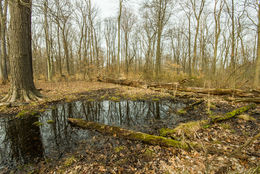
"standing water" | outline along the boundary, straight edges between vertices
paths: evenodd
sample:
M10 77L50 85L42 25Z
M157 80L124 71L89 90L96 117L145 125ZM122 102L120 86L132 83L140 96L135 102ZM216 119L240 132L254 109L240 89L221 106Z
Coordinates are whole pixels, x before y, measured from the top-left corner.
M92 121L110 125L118 126L148 133L153 133L157 126L158 128L176 125L177 124L186 118L175 115L173 112L186 106L181 103L175 103L167 101L162 101L158 102L154 101L122 101L118 102L110 101L93 102L83 101L77 101L75 102L62 104L58 104L52 109L47 110L38 116L24 119L4 118L0 118L0 170L4 167L15 167L20 164L24 164L34 162L44 158L52 158L59 159L65 152L69 152L73 149L75 149L82 140L88 140L97 134L95 131L90 131L73 128L67 123L67 118L80 118L88 121Z

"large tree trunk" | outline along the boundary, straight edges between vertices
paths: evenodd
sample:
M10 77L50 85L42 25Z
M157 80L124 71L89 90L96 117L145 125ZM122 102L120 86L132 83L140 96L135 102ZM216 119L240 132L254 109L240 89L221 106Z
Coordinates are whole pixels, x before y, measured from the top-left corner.
M0 14L1 32L0 36L1 38L1 52L0 75L0 81L3 85L4 84L6 83L8 79L7 66L7 60L6 43L6 25L7 11L8 1L6 0L4 2L4 6L2 6L2 0L0 0Z
M36 89L34 85L33 78L32 65L31 30L31 5L30 0L23 0L23 2L15 2L9 3L10 7L10 65L11 83L11 87L7 96L2 100L9 102L14 102L18 100L25 101L27 102L31 100L38 100L40 95Z

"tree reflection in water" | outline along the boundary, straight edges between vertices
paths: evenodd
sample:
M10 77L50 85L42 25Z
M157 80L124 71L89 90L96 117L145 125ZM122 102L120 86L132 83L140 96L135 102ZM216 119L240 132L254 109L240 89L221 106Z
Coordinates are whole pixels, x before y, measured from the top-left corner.
M22 119L0 118L0 169L4 166L15 166L18 164L31 162L39 158L60 158L65 152L69 152L78 146L83 141L91 141L91 138L97 134L92 131L71 128L67 121L67 117L86 119L84 120L98 122L110 125L114 125L149 133L154 125L161 123L167 126L176 124L184 118L176 116L173 111L181 108L185 106L180 103L174 103L166 101L159 102L147 101L123 101L119 102L109 101L94 102L82 101L77 101L77 102L58 104L52 109L47 110L39 116ZM37 126L33 123L42 123Z

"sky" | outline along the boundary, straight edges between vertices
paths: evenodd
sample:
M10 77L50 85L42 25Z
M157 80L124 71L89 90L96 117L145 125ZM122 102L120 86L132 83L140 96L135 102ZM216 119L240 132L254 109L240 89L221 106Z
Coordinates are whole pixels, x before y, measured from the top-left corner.
M102 17L103 18L109 17L113 16L112 17L116 16L117 12L118 12L119 0L93 0L92 2L97 5L100 10L100 14ZM138 10L138 3L135 2L139 2L136 0L128 0L127 5L129 7L135 9L133 10ZM140 0L138 1L140 2Z
M116 15L118 8L118 0L93 0L94 4L96 4L100 10L100 14L103 18L107 17L114 16Z

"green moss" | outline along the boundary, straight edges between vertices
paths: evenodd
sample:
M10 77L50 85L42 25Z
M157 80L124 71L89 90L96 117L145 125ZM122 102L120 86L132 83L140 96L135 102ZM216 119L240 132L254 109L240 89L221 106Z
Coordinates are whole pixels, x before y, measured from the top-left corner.
M76 163L76 158L74 156L67 158L64 162L64 166L67 167L71 166L75 161Z
M203 128L205 129L210 128L211 125L209 124L206 124L202 125L202 129Z
M94 102L96 100L94 99L89 99L86 101L90 102Z
M102 96L99 98L102 100L106 98L106 95Z
M158 98L153 98L152 101L160 101L160 99Z
M214 123L219 122L230 119L231 118L241 114L249 110L250 109L254 108L257 106L254 104L250 104L252 105L248 105L234 110L228 113L227 113L223 116L218 116L218 117L213 119L212 122Z
M165 137L171 134L175 133L175 130L167 128L162 128L159 130L160 136L161 136Z
M133 135L132 135L134 139L149 143L150 144L160 144L164 146L171 147L180 148L188 150L190 148L186 143L170 139L160 136L151 135L142 133L137 133Z
M43 125L44 124L38 121L36 122L35 122L32 124L39 127Z
M118 97L113 97L115 96L111 97L110 98L111 101L119 102L120 100L120 98Z
M188 136L191 136L205 125L208 122L205 120L201 120L203 121L196 121L184 123L181 124L174 129L175 132L182 132Z
M16 118L22 118L28 116L35 116L39 114L39 112L35 111L33 111L23 110L19 112L16 116Z
M145 143L155 145L159 145L167 147L181 148L187 150L191 149L189 148L197 145L195 144L190 144L190 146L186 143L184 142L166 138L161 136L150 135L145 133L132 131L117 127L104 125L98 123L88 122L81 119L76 119L70 118L68 119L70 123L77 126L78 127L85 129L95 130L101 133L104 133L121 137L128 139L141 141Z
M46 111L44 110L46 109L40 109L39 112L41 112L41 113Z
M188 114L187 113L187 111L183 109L181 109L177 111L177 114L182 115Z
M47 120L47 121L48 124L52 124L56 122L52 120Z
M114 150L116 153L120 152L126 148L125 146L118 146L120 147L115 147Z
M16 116L16 118L21 118L28 115L28 111L24 110L20 111Z

